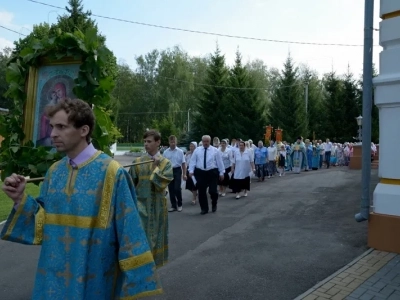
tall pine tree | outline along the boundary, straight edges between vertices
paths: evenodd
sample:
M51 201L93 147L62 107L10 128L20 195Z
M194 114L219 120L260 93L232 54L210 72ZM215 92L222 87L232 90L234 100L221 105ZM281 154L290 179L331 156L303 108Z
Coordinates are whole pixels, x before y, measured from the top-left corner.
M283 131L283 139L289 142L295 141L296 137L300 135L307 135L307 123L305 110L304 91L304 84L302 84L298 78L298 70L294 65L292 58L289 56L284 64L284 68L278 79L275 93L272 97L272 101L269 112L269 120L272 126L276 128L280 127Z
M342 121L343 122L342 126L345 130L342 134L339 141L343 142L348 141L352 141L354 136L356 136L358 127L355 118L361 114L360 98L360 94L352 73L351 74L350 69L349 69L343 80L343 94L341 98L343 105L343 113L344 117Z
M326 94L324 100L325 112L326 114L324 123L326 136L320 138L323 139L328 138L333 141L338 142L343 142L346 135L347 128L344 128L345 119L344 114L343 99L342 101L343 93L343 83L338 76L333 71L325 75L324 80L324 86Z
M265 108L265 104L261 103L260 98L260 93L257 91L256 86L255 79L249 75L248 69L243 66L241 54L237 50L234 68L231 69L229 81L231 89L229 89L229 106L234 110L234 118L231 119L231 136L246 139L256 139L254 140L262 139L263 129L265 125L265 118L264 114Z
M198 112L195 116L195 122L194 126L196 129L195 136L199 139L202 135L207 134L213 137L217 136L221 138L230 137L231 125L230 121L235 117L233 112L227 101L227 94L228 68L226 67L225 58L222 54L218 46L216 50L210 57L210 64L207 71L207 76L202 94L198 100Z
M305 66L301 70L303 83L308 86L308 94L307 113L308 133L307 138L314 139L323 134L323 128L324 116L322 102L322 90L323 88L321 83L316 72L312 71L309 67Z
M68 6L64 7L68 13L58 17L58 22L55 27L53 25L52 30L54 30L57 28L61 29L64 32L73 32L77 30L84 32L89 29L94 28L97 32L98 30L96 23L91 17L92 14L91 11L84 11L82 0L68 0ZM99 37L103 44L105 41L105 37L101 36Z
M375 104L375 94L373 91L372 95L372 99L371 120L371 141L375 143L379 143L379 110L377 106ZM362 113L362 107L363 87L363 83L362 78L361 78L358 83L360 96L360 101L359 105L360 109L360 113ZM378 75L377 71L374 65L373 68L373 77L379 76Z

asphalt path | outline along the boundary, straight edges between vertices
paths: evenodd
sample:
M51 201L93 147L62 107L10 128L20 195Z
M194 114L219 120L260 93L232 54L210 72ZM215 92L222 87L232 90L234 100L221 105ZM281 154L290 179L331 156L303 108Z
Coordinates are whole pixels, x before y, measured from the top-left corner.
M191 196L188 190L184 192L184 211L169 213L169 239L170 259L168 264L158 270L165 294L149 299L170 300L178 300L273 299L282 300L294 298L339 269L367 250L367 223L356 223L353 216L359 209L361 190L361 171L355 171L340 167L307 172L298 175L289 173L284 177L276 177L260 183L253 182L248 197L236 200L232 193L219 200L217 212L201 216L198 204L194 206L190 205ZM40 247L36 246L27 246L0 241L0 300L21 300L30 299ZM117 160L124 165L132 162L132 157L116 156ZM371 193L378 180L377 171L372 170Z

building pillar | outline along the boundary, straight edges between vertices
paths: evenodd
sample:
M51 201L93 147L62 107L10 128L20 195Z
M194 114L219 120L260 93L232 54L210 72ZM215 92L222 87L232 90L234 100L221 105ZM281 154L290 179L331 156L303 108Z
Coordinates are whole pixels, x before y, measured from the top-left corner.
M400 0L380 0L380 16L382 20L380 24L380 45L384 48L380 55L380 65L379 76L374 79L375 93L375 103L379 109L379 120L380 124L379 143L379 175L380 179L379 183L376 187L373 196L373 205L369 220L368 241L369 246L376 249L386 251L400 253L400 154L400 34Z

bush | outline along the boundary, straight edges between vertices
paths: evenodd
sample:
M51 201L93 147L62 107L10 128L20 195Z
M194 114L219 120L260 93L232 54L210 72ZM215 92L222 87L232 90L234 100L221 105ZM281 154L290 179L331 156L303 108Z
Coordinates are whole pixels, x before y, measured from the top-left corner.
M130 150L131 153L138 153L143 152L143 148L137 147L132 147Z

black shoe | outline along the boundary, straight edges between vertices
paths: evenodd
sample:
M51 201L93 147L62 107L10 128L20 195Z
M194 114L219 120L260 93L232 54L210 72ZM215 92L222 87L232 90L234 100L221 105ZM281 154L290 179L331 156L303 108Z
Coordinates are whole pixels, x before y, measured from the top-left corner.
M199 214L204 215L208 213L208 211L207 211L201 211L201 213Z
M212 212L216 212L217 210L217 206L213 206L212 208Z

